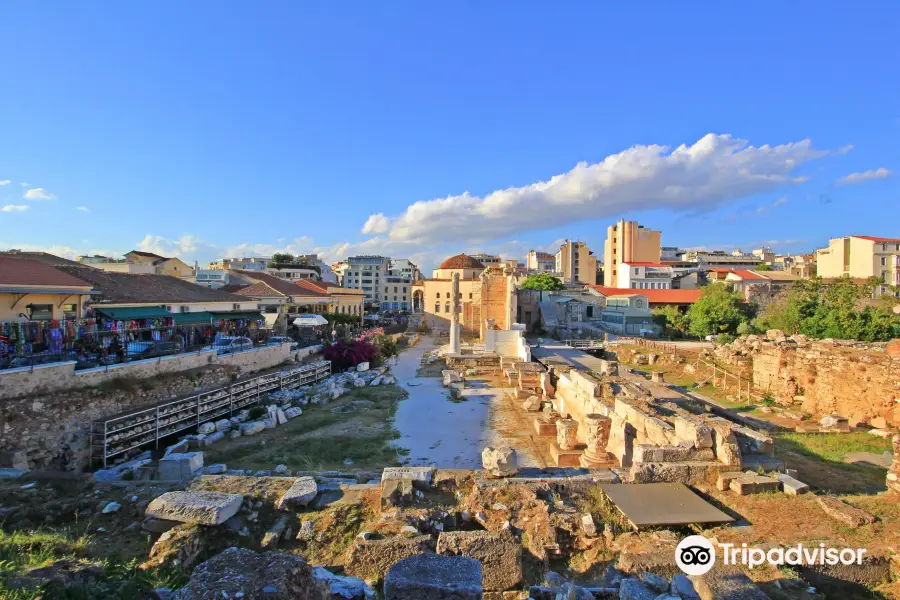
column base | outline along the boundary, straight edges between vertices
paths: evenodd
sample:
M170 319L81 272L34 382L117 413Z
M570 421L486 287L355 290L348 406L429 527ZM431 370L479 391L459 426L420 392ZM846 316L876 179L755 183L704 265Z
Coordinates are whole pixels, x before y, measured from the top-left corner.
M570 450L562 450L556 442L551 444L550 451L552 460L560 467L579 467L581 457L586 449L585 445L581 444Z

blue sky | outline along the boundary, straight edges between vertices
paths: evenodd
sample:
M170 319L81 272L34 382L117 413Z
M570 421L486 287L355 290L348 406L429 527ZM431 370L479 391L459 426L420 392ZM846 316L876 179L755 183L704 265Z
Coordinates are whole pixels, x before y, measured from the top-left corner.
M202 262L223 254L316 251L329 260L360 252L412 257L430 268L439 258L462 251L493 251L520 258L530 248L549 249L564 237L585 239L600 254L606 226L622 216L663 231L663 244L746 249L768 241L779 251L808 251L832 237L854 233L900 237L897 139L900 134L900 51L896 43L900 6L893 2L833 3L809 2L708 3L567 3L175 2L52 2L0 4L0 184L0 238L0 247L44 248L66 255L83 252L124 252L136 247Z

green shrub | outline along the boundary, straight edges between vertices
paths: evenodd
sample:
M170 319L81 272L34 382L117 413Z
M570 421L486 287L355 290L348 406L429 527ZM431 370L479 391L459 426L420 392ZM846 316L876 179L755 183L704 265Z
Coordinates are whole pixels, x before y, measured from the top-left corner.
M269 414L267 408L260 406L254 406L249 409L249 420L256 420L264 417Z

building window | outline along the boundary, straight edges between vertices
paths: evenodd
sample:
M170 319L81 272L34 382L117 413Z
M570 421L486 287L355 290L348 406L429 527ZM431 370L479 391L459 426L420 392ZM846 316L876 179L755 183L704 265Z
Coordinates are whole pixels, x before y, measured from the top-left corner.
M881 264L882 266L886 266L886 257L881 257Z
M469 296L470 301L473 297L473 295L470 291Z
M435 309L434 312L436 313L440 313L440 304L438 301L435 305Z
M445 303L445 312L449 314L450 313L451 313L450 303Z
M639 274L639 268L635 267L637 268L634 268L634 274L637 275Z

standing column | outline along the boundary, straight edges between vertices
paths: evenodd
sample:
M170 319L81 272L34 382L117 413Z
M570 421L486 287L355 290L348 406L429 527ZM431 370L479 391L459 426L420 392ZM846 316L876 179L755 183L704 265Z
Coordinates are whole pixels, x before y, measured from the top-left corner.
M452 311L450 323L450 352L455 354L460 352L460 326L459 322L460 306L460 276L458 272L454 272L451 279L452 283L451 290L452 298L451 309Z
M586 433L586 448L584 453L580 458L580 463L583 468L590 468L608 465L611 461L606 449L609 439L611 427L611 418L598 414L589 414L585 415Z

